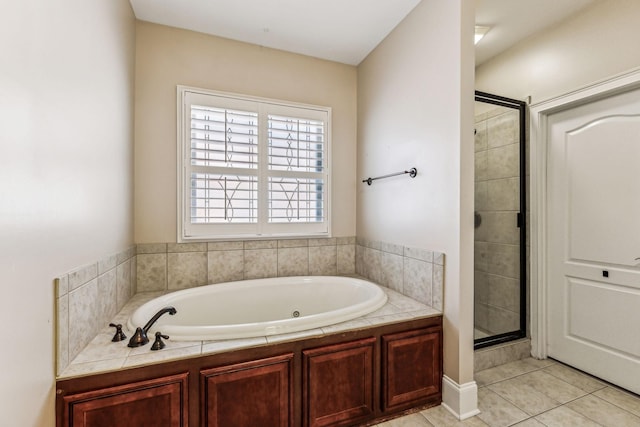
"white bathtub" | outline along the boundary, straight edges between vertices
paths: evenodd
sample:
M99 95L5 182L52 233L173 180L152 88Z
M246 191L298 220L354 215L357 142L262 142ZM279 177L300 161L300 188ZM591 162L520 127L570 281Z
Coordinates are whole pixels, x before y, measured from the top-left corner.
M164 314L149 330L148 334L151 341L155 331L160 331L174 340L213 340L256 337L287 333L322 327L356 318L377 310L386 303L387 297L382 289L369 281L354 278L327 276L303 276L249 280L210 285L178 291L156 298L139 307L128 320L129 330L144 326L162 307L173 306L178 312L174 315Z

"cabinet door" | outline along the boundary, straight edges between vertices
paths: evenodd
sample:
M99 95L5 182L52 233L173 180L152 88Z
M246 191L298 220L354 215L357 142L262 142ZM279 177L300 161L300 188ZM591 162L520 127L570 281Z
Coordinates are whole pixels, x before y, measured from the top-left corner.
M249 362L224 366L201 371L202 409L202 425L209 427L287 427L293 425L293 393L291 368L293 353Z
M351 425L356 421L368 418L374 412L373 401L373 360L375 337L362 340L303 351L303 407L304 425L308 427Z
M64 426L85 427L179 427L188 426L188 400L187 395L188 373L182 374L97 390L69 395L64 397Z
M397 409L430 402L439 403L441 396L442 367L441 362L441 329L423 329L388 335L382 337L383 349L383 402L384 410Z

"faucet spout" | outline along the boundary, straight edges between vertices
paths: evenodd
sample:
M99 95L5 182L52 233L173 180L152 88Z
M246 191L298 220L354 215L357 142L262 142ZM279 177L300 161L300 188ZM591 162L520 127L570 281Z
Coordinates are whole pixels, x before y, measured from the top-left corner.
M163 314L168 313L171 315L176 315L177 311L174 307L170 306L162 309L157 312L147 323L143 328L143 330L146 334L151 327Z
M128 343L128 347L136 347L144 345L149 342L147 334L148 331L151 327L163 314L168 313L171 315L175 315L177 311L174 307L170 306L162 309L157 312L147 323L143 328L138 327Z

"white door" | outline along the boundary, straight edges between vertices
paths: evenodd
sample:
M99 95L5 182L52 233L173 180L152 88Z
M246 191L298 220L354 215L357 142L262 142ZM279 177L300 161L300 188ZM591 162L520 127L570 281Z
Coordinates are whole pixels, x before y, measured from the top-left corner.
M547 261L548 355L636 393L640 393L640 90L634 90L549 115L548 124L547 192L548 244Z

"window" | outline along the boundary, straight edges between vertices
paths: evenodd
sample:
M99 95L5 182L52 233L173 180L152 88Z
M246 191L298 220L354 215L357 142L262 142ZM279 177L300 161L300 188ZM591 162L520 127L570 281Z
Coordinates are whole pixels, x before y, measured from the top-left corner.
M281 101L241 96L178 86L178 93L178 221L179 241L283 236L329 236L329 158L330 108L286 103Z

